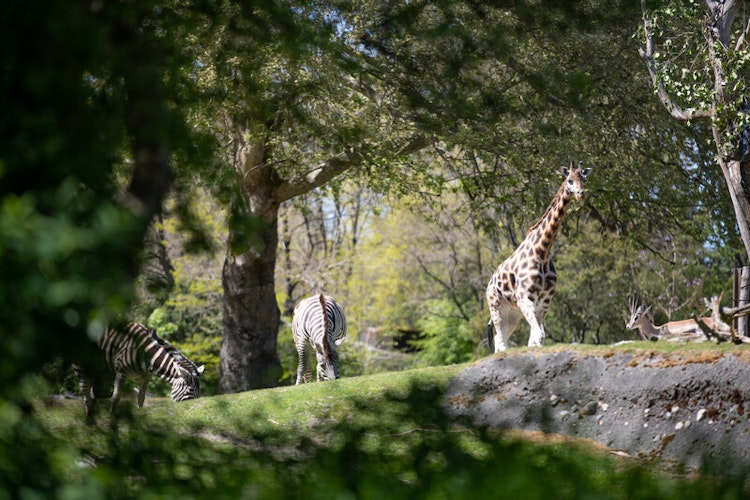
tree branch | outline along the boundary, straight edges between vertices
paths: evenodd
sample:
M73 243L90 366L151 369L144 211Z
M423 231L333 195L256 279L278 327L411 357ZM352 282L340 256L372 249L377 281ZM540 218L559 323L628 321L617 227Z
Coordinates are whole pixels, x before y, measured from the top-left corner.
M744 316L750 315L750 305L745 305L731 308L725 307L721 307L720 311L723 319L725 317L731 320Z
M350 75L344 75L341 80L343 84L344 84L351 89L364 95L372 102L379 106L382 102L382 99L371 85L364 83L361 78L356 78Z
M714 113L714 109L683 108L672 100L667 91L662 80L658 77L654 55L654 43L652 33L651 20L646 17L647 8L646 10L645 0L641 0L642 11L643 15L643 24L646 41L646 45L645 49L639 49L639 54L646 64L648 70L654 87L656 89L657 95L672 117L682 121L693 121L711 118Z
M303 176L285 181L280 185L276 191L276 198L279 203L283 202L310 191L325 184L354 166L362 163L364 159L363 155L356 151L350 150L331 157Z
M416 260L422 270L428 277L438 284L447 292L450 297L451 302L456 306L462 319L467 322L471 319L465 309L465 305L460 300L456 293L456 286L443 280L436 274L432 272L417 253L412 253L412 255Z
M740 51L746 43L748 36L750 36L750 18L749 18L746 26L742 33L738 39L735 46L735 51Z
M736 10L737 0L705 0L708 8L711 14L712 22L712 31L714 36L719 40L723 47L728 48L731 34L731 28Z
M362 164L365 160L365 155L353 149L349 149L330 158L305 175L283 182L276 191L276 198L279 203L286 201L323 185L355 166ZM423 135L416 135L397 152L398 155L408 155L416 152L424 148L429 144L429 140Z
M705 304L711 311L711 318L714 324L714 328L709 330L718 338L722 339L728 336L733 343L746 343L750 342L750 338L737 334L732 327L733 320L741 316L750 315L750 305L742 306L731 308L720 306L721 296L714 296L710 300L704 299ZM700 328L706 331L701 323L697 322Z

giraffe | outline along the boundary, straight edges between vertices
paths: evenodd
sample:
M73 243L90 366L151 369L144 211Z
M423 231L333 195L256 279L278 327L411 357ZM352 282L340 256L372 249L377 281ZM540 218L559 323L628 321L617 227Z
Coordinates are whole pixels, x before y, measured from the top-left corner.
M512 254L496 268L487 288L486 297L491 315L491 319L487 327L487 337L491 351L498 352L506 350L508 346L507 342L522 317L526 319L531 328L528 346L542 346L545 336L543 321L548 311L554 293L557 279L555 270L550 253L564 217L573 197L580 202L584 195L584 182L592 169L584 169L581 161L576 168L571 160L569 167L562 167L560 172L565 178L552 201L538 222L530 228L525 238Z

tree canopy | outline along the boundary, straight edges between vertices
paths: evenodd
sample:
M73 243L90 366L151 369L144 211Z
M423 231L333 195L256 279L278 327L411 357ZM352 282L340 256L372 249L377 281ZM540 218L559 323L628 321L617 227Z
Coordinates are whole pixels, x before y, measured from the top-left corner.
M425 363L465 360L486 319L481 296L492 269L517 244L554 194L557 168L573 158L593 168L586 203L569 216L561 244L564 280L551 317L551 338L561 341L613 340L621 298L639 288L664 318L678 311L698 285L719 290L730 258L745 256L726 182L743 178L747 160L720 146L744 144L747 17L737 9L733 24L718 26L709 45L683 53L673 40L688 27L697 34L704 19L679 9L660 19L658 34L646 3L541 0L484 4L463 1L197 2L93 2L64 5L12 0L2 6L0 95L4 118L0 124L0 395L15 415L24 414L35 376L50 359L97 356L94 341L107 323L133 313L136 279L142 272L144 236L160 211L188 249L224 253L222 272L196 290L177 270L176 292L154 300L180 311L213 302L206 320L191 323L211 332L199 340L219 359L218 391L232 392L278 384L283 373L276 340L284 318L280 310L323 285L350 297L362 328L402 326L424 330ZM692 107L710 101L716 114L712 123L676 122L653 92L660 85ZM633 35L641 25L646 39L713 65L683 74L688 63L678 57L657 71L643 63L659 59ZM23 421L8 416L0 460L12 464L14 450L29 448ZM732 92L699 91L689 82L706 83L720 60ZM206 215L196 204L196 186L205 189L227 216ZM60 477L19 475L13 484L43 485ZM51 461L41 448L24 456L26 466ZM219 242L209 229L217 220L226 225ZM729 170L712 168L713 161L724 162ZM709 57L722 46L725 58ZM177 320L154 316L156 324Z
M363 178L372 190L423 194L439 205L445 189L464 192L466 208L491 238L514 242L548 200L558 165L574 158L597 168L586 208L602 228L649 245L654 224L692 232L695 237L727 242L733 233L720 225L702 223L701 214L725 214L728 207L709 194L716 185L716 171L700 168L711 160L700 131L670 121L654 99L631 33L641 14L635 6L584 2L568 6L553 2L483 6L460 2L327 2L261 15L229 3L191 44L201 63L194 73L212 104L199 109L197 121L220 140L219 157L226 166L204 177L228 204L230 233L223 275L224 341L222 352L222 391L233 391L273 384L278 375L275 336L280 324L275 289L280 204L342 177Z

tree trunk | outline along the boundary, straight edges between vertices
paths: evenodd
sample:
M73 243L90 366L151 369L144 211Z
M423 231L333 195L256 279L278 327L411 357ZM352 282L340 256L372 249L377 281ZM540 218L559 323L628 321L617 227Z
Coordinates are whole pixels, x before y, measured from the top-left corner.
M275 295L275 265L277 256L279 203L276 197L280 181L268 162L270 151L264 134L252 135L244 126L236 125L233 131L235 148L234 164L239 176L239 190L231 208L229 233L226 256L222 272L223 298L223 325L224 333L220 355L219 393L231 393L276 386L281 374L281 366L277 355L276 341L280 320L280 314Z
M260 240L246 250L236 253L232 250L231 236L222 272L223 296L223 321L224 333L221 351L219 393L231 393L276 386L282 371L277 354L276 341L280 320L280 312L276 301L274 277L278 238L277 219L279 210L277 205L270 221L266 220L258 235Z
M750 256L750 162L743 162L736 160L724 160L720 158L719 161L726 181L728 186L741 238L745 248L745 253L746 257Z
M286 299L283 306L285 316L292 316L295 305L294 300L294 292L299 282L291 275L292 265L291 249L292 239L292 232L289 223L289 210L287 209L281 220L282 226L282 243L284 262L287 271L286 276L285 285Z
M737 292L733 299L733 308L741 308L750 304L750 267L746 266L739 269L739 271L736 276L737 282L735 286ZM738 335L746 337L748 336L748 316L744 315L737 318L736 319L735 329Z

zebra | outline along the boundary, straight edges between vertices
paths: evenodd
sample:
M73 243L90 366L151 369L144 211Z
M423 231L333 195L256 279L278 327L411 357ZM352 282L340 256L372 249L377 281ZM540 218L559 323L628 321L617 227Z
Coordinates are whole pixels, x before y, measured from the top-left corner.
M98 343L103 352L107 367L114 372L114 387L111 399L110 412L114 412L115 407L119 401L121 385L127 376L135 379L138 384L138 394L137 399L138 407L143 407L147 386L154 373L172 386L171 395L175 402L200 397L199 377L204 371L204 364L198 367L169 342L158 336L156 332L139 323L130 323L121 328L106 328ZM83 396L86 415L91 416L96 397L93 381L88 372L81 364L73 364L74 371L79 380L79 386Z
M333 298L320 293L300 301L295 308L292 323L292 332L299 359L298 363L296 385L312 381L312 370L309 362L310 346L314 348L317 359L317 381L337 379L339 375L338 368L339 359L336 347L342 343L346 335L346 320L343 310Z

